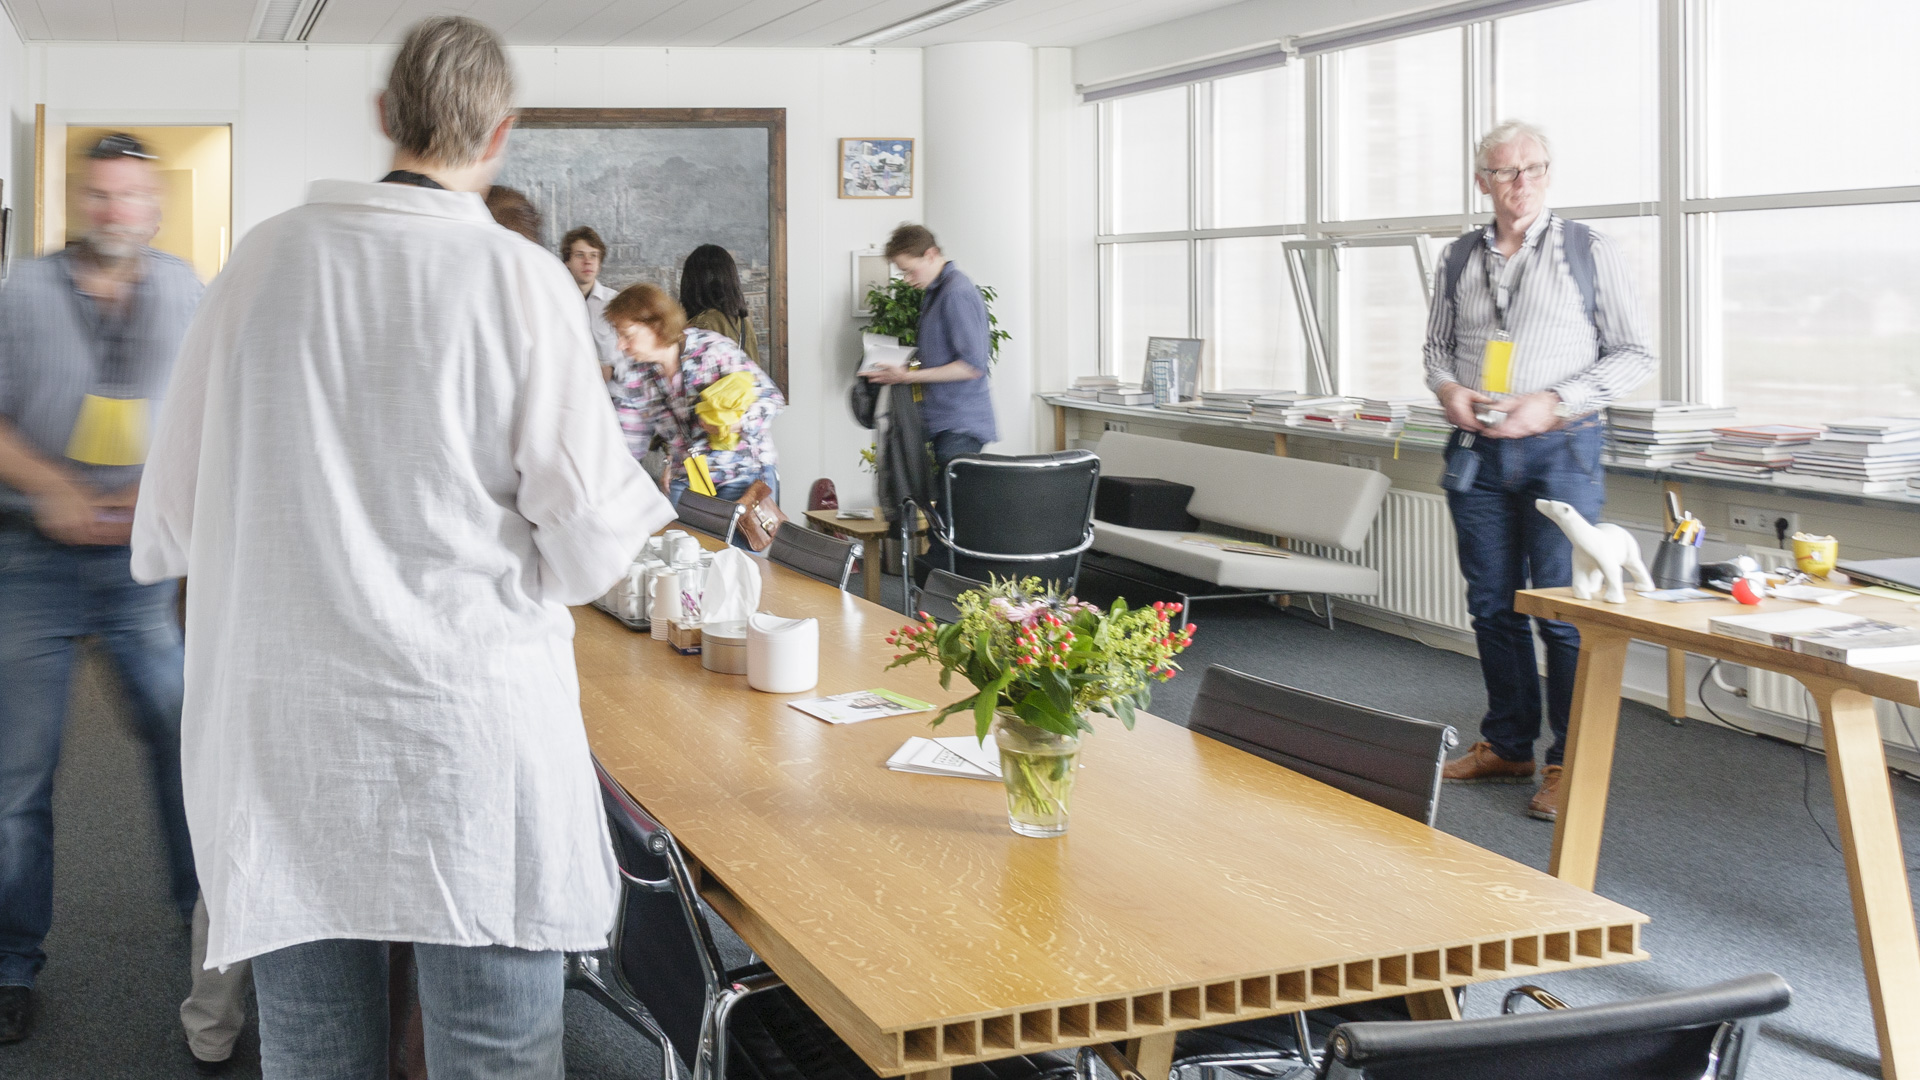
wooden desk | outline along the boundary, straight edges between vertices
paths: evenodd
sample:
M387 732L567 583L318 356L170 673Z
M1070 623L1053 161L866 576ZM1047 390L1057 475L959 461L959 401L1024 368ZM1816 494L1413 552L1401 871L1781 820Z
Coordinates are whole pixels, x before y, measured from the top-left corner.
M834 727L785 706L787 699L883 686L939 703L954 699L924 665L883 672L901 616L763 561L763 610L821 619L821 682L811 693L781 697L748 690L743 677L717 675L590 608L577 609L577 652L587 732L595 754L636 799L673 832L700 867L705 899L880 1075L943 1074L951 1066L1042 1049L1125 1041L1147 1076L1165 1076L1176 1030L1354 1000L1406 994L1423 1016L1445 1015L1457 984L1640 959L1643 914L1144 713L1134 733L1106 721L1086 742L1069 835L1052 841L1021 838L1010 832L1000 785L888 772L883 763L910 735L927 734L927 713Z
M839 519L835 510L810 510L805 512L810 527L828 534L861 542L863 546L862 563L865 599L879 605L884 564L882 543L897 536L888 521L877 513L874 519ZM917 539L926 535L927 523L925 516L916 512L917 518L915 536L918 544L915 555L924 554L925 544Z
M1621 680L1630 639L1666 646L1672 655L1694 653L1794 676L1810 690L1820 715L1856 921L1886 1080L1920 1078L1920 949L1884 753L1872 697L1920 706L1920 664L1878 669L1852 668L1809 656L1709 633L1708 618L1734 613L1732 603L1671 604L1632 596L1622 605L1575 600L1567 588L1518 592L1515 607L1524 614L1572 622L1582 633L1551 871L1563 880L1588 888L1594 885L1617 727ZM1920 625L1913 603L1863 595L1844 602L1845 612L1911 625ZM1784 610L1806 606L1788 601L1767 601L1750 611Z

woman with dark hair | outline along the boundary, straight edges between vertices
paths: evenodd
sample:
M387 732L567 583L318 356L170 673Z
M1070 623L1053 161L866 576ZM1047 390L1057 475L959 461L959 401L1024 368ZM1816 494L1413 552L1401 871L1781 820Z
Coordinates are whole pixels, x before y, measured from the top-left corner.
M741 286L735 260L725 248L715 244L703 244L692 251L684 263L679 292L680 305L688 316L686 325L720 334L736 342L757 366L760 360L755 332Z

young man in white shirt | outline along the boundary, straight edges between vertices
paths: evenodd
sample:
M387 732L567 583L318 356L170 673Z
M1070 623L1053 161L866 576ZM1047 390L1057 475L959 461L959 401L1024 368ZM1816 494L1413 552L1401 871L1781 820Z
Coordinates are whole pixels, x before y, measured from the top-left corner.
M608 247L592 226L579 226L566 233L561 245L561 256L585 301L589 329L594 342L596 357L601 366L603 379L612 382L622 357L615 332L603 315L607 304L616 294L616 290L598 281Z
M580 714L569 608L605 591L673 512L626 450L609 400L583 355L591 347L575 290L553 259L493 223L481 198L501 165L511 121L512 73L497 35L472 19L436 16L414 27L399 50L380 106L395 165L383 182L316 181L305 205L255 226L212 287L180 351L173 391L159 420L133 530L133 576L149 582L190 573L182 754L186 807L209 916L207 965L253 960L265 1076L274 1080L384 1075L387 1040L386 942L413 942L429 1072L438 1080L561 1078L563 952L604 947L618 882Z

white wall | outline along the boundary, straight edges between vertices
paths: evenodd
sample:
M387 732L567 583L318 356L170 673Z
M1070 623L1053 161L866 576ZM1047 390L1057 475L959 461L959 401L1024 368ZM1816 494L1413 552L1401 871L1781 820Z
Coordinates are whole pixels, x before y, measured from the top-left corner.
M871 500L871 480L859 471L858 454L872 436L852 423L844 401L858 357L858 324L851 316L849 252L882 244L894 225L923 217L922 198L863 201L836 198L836 139L847 136L922 136L922 66L918 50L513 49L523 107L778 107L787 109L787 196L790 406L774 427L788 512L804 507L808 485L819 475L834 478L844 505L862 506ZM372 104L390 61L391 47L242 45L31 45L39 69L27 101L46 101L51 125L109 121L232 123L235 137L235 236L302 201L309 180L330 177L376 178L386 167L390 147L379 134ZM4 34L0 34L0 79L9 72Z
M0 8L0 121L4 121L4 137L0 137L0 181L4 181L4 192L0 194L0 205L14 207L12 244L16 258L30 250L32 222L31 186L27 182L32 169L33 109L28 93L27 56L22 40L4 10Z
M1098 106L1081 104L1073 85L1072 50L1057 47L1035 50L1034 201L1034 386L1041 391L1065 389L1075 377L1099 374L1098 249ZM1036 432L1040 451L1054 447L1053 417L1043 414Z

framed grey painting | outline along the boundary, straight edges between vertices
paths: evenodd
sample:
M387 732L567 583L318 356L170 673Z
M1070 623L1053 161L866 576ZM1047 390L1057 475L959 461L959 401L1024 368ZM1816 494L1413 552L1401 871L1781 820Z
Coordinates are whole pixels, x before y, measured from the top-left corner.
M784 109L522 109L510 139L506 164L495 183L523 191L541 213L544 245L556 252L560 238L575 226L593 226L609 247L599 280L616 289L647 280L678 296L681 265L695 246L718 243L735 257L766 372L785 390L788 360Z

